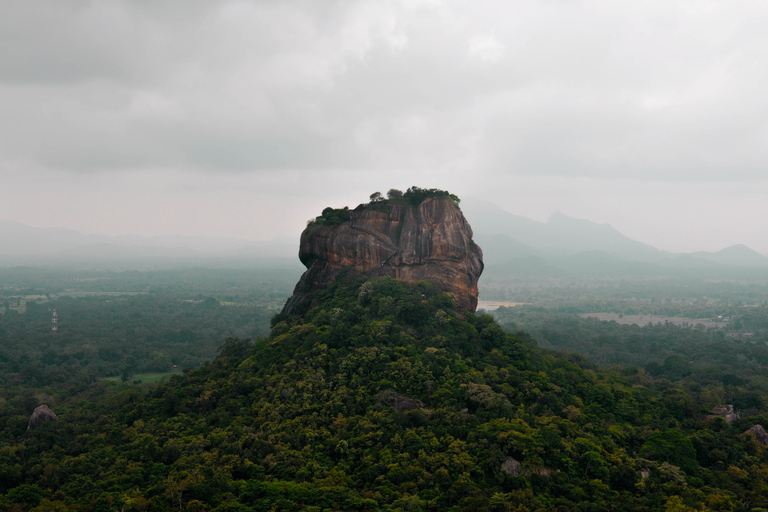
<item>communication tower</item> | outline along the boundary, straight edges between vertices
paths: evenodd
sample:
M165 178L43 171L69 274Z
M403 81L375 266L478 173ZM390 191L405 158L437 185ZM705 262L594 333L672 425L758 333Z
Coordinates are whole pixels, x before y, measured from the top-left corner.
M57 333L58 328L57 317L57 313L55 308L53 309L52 324L52 331L53 333Z

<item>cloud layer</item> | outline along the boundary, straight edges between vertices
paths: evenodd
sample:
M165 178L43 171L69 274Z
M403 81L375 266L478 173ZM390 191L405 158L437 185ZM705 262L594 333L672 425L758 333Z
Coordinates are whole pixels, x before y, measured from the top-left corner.
M669 183L685 195L686 183L764 183L768 149L768 31L768 4L758 1L632 2L543 0L538 2L364 1L245 1L9 0L0 4L0 170L9 188L32 189L32 181L73 183L77 176L91 176L69 192L86 196L102 176L147 180L147 191L156 186L148 176L160 176L204 204L206 189L183 184L205 182L208 175L250 184L255 195L267 196L273 173L292 185L284 198L327 194L330 200L356 195L377 183L388 186L453 186L472 194L498 189L486 183L511 184L541 180L556 185L587 180L603 195L617 192L616 183ZM576 205L572 214L593 215L596 210ZM706 196L679 198L691 208ZM746 218L730 211L725 217L742 224ZM388 185L384 176L410 181ZM0 216L13 216L11 209L0 209ZM141 182L135 182L135 193L142 195Z

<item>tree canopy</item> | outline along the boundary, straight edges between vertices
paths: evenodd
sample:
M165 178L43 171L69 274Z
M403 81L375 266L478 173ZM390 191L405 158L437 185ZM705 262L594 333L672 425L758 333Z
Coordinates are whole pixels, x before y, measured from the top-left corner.
M387 278L368 280L349 272L323 291L321 304L299 317L275 317L269 338L253 340L228 339L214 362L158 385L140 388L104 382L53 408L60 420L25 434L25 411L38 400L33 396L0 407L4 429L0 438L0 509L9 510L226 510L587 510L753 510L768 506L768 450L743 432L750 424L768 421L767 417L746 418L730 425L719 419L702 421L696 404L680 413L684 392L671 386L663 391L631 384L617 372L599 371L578 356L540 350L526 334L508 335L488 316L457 310L453 296L437 293L432 282L408 283Z

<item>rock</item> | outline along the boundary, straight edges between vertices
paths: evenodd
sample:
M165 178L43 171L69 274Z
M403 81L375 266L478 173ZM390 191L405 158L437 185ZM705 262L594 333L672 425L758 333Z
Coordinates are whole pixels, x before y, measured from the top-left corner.
M409 204L375 204L361 205L348 213L350 219L333 225L310 225L301 235L299 258L307 268L283 310L283 314L289 315L313 306L305 303L305 298L314 291L328 287L344 269L351 269L372 278L387 276L411 282L431 280L441 292L452 292L456 297L459 306L474 312L477 306L478 280L483 270L482 251L472 240L472 230L459 208L449 198L429 197L416 206Z
M520 462L512 457L508 457L505 461L501 466L501 470L506 473L514 477L518 477L520 475L522 467Z
M763 445L768 445L768 434L762 425L756 424L746 430L743 434L749 434L753 436L757 442Z
M399 395L393 389L388 389L381 392L376 395L376 399L381 403L392 407L398 412L414 410L423 408L423 403L417 399L413 399Z
M642 468L639 473L640 473L641 479L643 480L650 477L651 472L650 468Z
M39 405L34 411L28 423L27 432L33 431L39 427L44 423L48 421L58 421L56 414L46 405Z
M711 419L717 417L722 417L727 423L731 424L739 419L739 415L734 410L733 405L727 404L719 405L715 407L709 412L713 413L704 417L704 419Z
M541 476L547 478L551 478L552 474L551 470L541 467L537 467L526 470L526 475L530 476L531 475L536 475Z
M423 404L421 401L408 398L406 397L398 396L393 398L393 406L396 411L400 412L404 411L408 411L422 408Z

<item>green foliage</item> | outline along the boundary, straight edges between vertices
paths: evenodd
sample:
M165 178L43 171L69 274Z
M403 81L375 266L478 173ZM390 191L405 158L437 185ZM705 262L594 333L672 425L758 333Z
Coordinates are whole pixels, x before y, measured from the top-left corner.
M362 205L367 209L373 209L379 211L387 211L387 206L393 204L409 204L415 206L419 206L426 198L445 198L450 200L458 207L460 200L457 196L446 191L438 189L423 189L414 186L407 189L405 193L396 189L390 189L387 194L387 198L383 197L380 192L375 192L370 195L370 202L366 205ZM307 229L319 226L333 227L351 220L351 212L347 206L340 208L327 207L323 210L321 215L307 222Z
M47 288L28 290L39 299L26 299L25 310L22 314L9 309L0 319L0 398L11 399L10 390L16 387L31 388L54 386L59 390L87 384L106 377L116 377L128 382L133 374L170 372L175 364L179 368L196 368L215 357L219 346L226 337L253 338L269 334L269 320L289 294L296 275L275 270L267 271L186 270L180 271L79 273L62 277L61 283L49 282ZM55 335L51 331L51 317L54 306L58 312L59 330ZM10 285L0 291L21 300L21 290ZM13 282L13 272L0 270L0 278ZM60 286L71 289L54 293Z
M753 421L768 422L763 416L731 426L719 420L702 422L677 413L687 394L670 386L664 391L630 383L620 373L597 370L580 357L537 350L529 337L506 334L490 317L456 310L454 299L426 282L411 284L391 279L367 280L348 275L323 291L320 303L300 317L275 317L271 335L253 342L230 337L213 362L157 386L137 387L98 382L55 408L60 420L25 435L27 412L39 399L30 393L0 405L6 430L0 448L0 510L32 510L35 506L81 510L538 510L583 510L746 509L768 506L768 450L741 433ZM519 475L509 475L501 468L510 457L519 462Z
M309 228L317 226L335 226L350 220L351 216L349 208L345 206L346 207L337 209L330 207L323 209L322 214L309 223L307 227Z
M643 445L640 450L640 455L646 458L662 462L668 462L679 467L688 473L693 474L696 470L698 466L695 449L691 440L678 430L674 429L670 429L662 432L658 432L652 435Z
M461 200L455 195L443 190L437 189L424 189L414 186L407 189L407 190L402 197L407 200L413 205L418 205L426 199L432 197L450 199L457 207Z
M383 199L380 194L376 193L371 196L371 203L367 206L372 207L380 207L386 204L410 204L414 206L419 206L426 198L442 198L451 200L458 208L460 200L457 196L444 190L432 188L433 189L424 189L414 186L407 189L405 193L396 189L390 189L387 194L387 199Z

